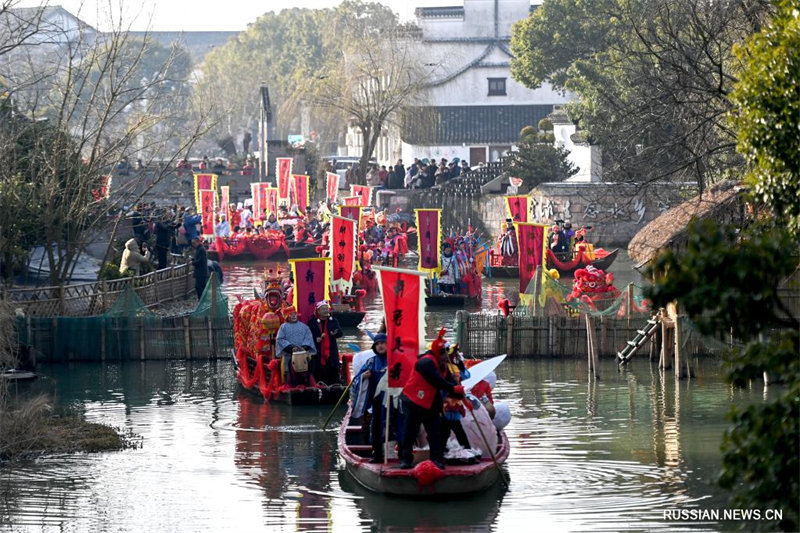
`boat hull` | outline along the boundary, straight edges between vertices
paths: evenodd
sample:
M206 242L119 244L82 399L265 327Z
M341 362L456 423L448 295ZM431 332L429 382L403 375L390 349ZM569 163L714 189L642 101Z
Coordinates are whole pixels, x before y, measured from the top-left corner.
M431 307L445 307L462 308L466 306L474 305L478 303L477 299L468 297L464 295L448 295L446 296L438 295L436 296L428 296L425 300L426 306Z
M333 405L338 402L345 390L345 386L338 384L320 387L295 387L295 388L279 390L271 393L267 401L291 405L305 406L306 405ZM238 384L240 389L261 399L265 399L259 388L258 382L249 388L244 385L239 377L238 364L236 370ZM254 371L256 363L254 359L248 357L248 365L250 374ZM266 377L266 381L269 382L270 376L270 371L265 368Z
M548 251L548 256L547 267L557 269L560 275L565 276L573 275L575 271L581 268L585 268L590 264L595 268L606 271L611 265L618 255L619 249L613 249L607 256L595 260L590 263L584 261L580 261L573 265L563 262L555 262L551 257L551 252ZM519 278L519 266L494 266L487 273L488 276L494 278Z
M500 439L495 456L497 464L489 457L483 458L479 463L470 465L447 465L440 478L425 486L421 486L414 474L414 469L400 469L397 459L389 459L386 464L370 464L369 459L368 446L348 444L348 434L353 435L352 428L344 425L350 418L349 410L339 431L338 446L339 452L345 463L347 473L362 486L369 490L377 493L407 497L448 497L468 495L483 491L494 485L500 478L500 466L509 456L509 443L504 431L499 431Z
M357 327L362 321L366 313L362 311L350 311L340 312L334 311L332 315L339 323L340 327Z

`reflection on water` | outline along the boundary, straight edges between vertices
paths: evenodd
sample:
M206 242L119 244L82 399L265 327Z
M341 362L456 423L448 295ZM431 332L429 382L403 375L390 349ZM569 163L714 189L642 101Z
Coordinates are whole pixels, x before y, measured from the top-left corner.
M0 528L8 521L19 529L82 531L356 531L360 530L471 531L563 531L674 530L676 524L662 521L663 510L692 507L725 508L728 498L712 485L719 467L719 444L730 404L765 401L778 388L734 390L723 383L717 361L699 360L696 379L676 383L672 372L663 376L646 359L636 359L620 374L614 361L601 361L601 381L590 378L585 359L508 360L499 368L496 398L510 402L513 419L507 430L512 449L506 467L511 477L508 491L498 486L472 497L444 504L427 499L408 501L369 493L348 477L336 450L336 427L323 432L319 427L329 412L326 407L293 407L268 404L237 390L231 361L61 365L42 368L45 378L31 385L30 393L45 389L62 403L81 407L89 420L107 423L142 436L142 448L111 453L49 457L30 463L0 468ZM262 268L286 268L278 263L253 265L226 263L224 288L234 306L237 295L248 298L260 283ZM367 316L358 329L347 330L343 343L359 350L371 344L365 331L377 331L381 321L380 301L373 296L366 301ZM484 311L495 310L500 299L516 297L516 280L494 280L484 284ZM442 325L452 327L455 310L428 312L428 338ZM620 287L636 277L623 256L615 264ZM720 524L681 524L690 529L720 529Z
M507 431L513 448L507 464L511 482L507 492L498 486L473 497L444 504L430 500L410 501L374 495L359 487L345 473L336 452L336 429L319 430L327 408L270 405L237 390L231 365L228 361L65 365L43 368L47 377L34 387L52 388L60 402L84 406L88 420L105 422L143 435L143 447L120 452L52 457L2 470L0 491L14 495L0 512L21 528L79 531L288 530L384 530L388 529L513 531L534 523L539 531L572 530L668 529L676 524L662 521L662 510L688 507L723 508L728 500L712 485L719 463L718 447L729 404L762 401L762 389L732 390L721 381L716 361L699 361L696 379L676 385L672 373L663 378L647 360L632 361L629 371L618 374L613 361L603 361L600 381L591 380L584 360L510 360L500 367L497 396L509 402L514 417ZM692 524L693 529L719 529L719 524Z

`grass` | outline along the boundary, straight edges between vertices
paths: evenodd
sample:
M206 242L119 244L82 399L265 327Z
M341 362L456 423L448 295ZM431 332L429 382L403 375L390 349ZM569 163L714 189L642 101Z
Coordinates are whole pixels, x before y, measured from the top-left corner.
M141 441L136 435L121 433L118 429L102 424L87 422L82 415L69 410L59 413L54 412L47 398L41 396L12 403L0 400L0 461L31 459L41 455L86 452L112 451L138 447Z

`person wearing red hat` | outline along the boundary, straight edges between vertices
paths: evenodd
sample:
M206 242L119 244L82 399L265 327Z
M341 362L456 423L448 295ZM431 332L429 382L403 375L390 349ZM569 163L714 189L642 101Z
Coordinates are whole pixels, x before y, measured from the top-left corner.
M336 318L331 317L331 311L328 302L323 300L317 303L315 307L315 316L311 317L307 323L315 342L316 354L312 360L313 364L312 372L316 381L326 385L340 383L340 362L337 341L343 334L340 326Z
M444 469L444 443L442 437L441 419L443 408L442 391L455 397L464 397L464 388L460 385L454 385L446 380L448 358L444 336L444 329L440 329L438 338L432 342L431 349L420 355L401 394L402 407L405 418L403 436L400 451L401 468L408 469L413 467L413 446L421 423L426 431L430 449L430 458L437 467Z

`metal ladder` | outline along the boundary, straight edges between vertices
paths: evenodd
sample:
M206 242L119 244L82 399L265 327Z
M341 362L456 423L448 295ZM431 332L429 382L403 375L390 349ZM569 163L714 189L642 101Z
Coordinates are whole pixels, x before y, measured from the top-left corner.
M637 334L633 340L627 341L626 345L621 351L617 353L617 357L619 360L619 365L621 366L627 363L635 353L644 343L648 341L655 332L661 320L659 315L653 315L647 322L643 329L637 330Z

